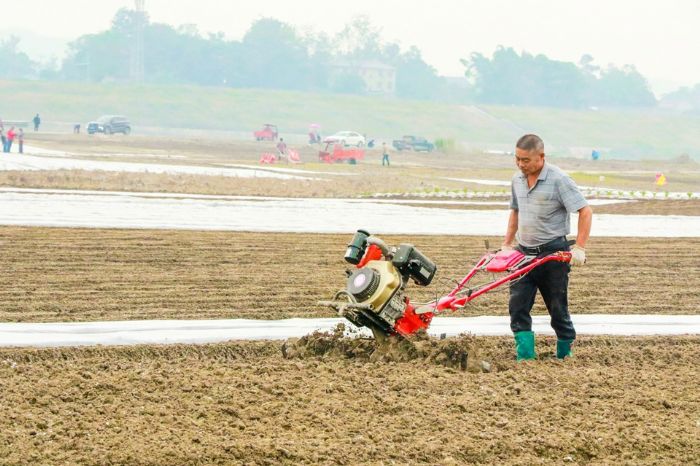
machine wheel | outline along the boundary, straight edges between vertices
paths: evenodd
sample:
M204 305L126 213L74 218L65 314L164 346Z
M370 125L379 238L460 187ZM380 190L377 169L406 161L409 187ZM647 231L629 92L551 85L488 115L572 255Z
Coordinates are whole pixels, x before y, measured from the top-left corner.
M349 160L348 158L348 163L351 165L356 165L357 163L356 159L354 158L350 158Z
M123 132L124 135L129 135L131 131L131 128L130 127L126 127Z

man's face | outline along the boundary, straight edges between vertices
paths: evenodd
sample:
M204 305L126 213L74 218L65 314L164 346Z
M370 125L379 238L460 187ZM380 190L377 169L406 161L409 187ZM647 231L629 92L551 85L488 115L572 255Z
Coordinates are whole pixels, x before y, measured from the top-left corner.
M515 156L516 165L524 175L531 175L539 172L544 165L544 153L536 150L527 151L516 147Z

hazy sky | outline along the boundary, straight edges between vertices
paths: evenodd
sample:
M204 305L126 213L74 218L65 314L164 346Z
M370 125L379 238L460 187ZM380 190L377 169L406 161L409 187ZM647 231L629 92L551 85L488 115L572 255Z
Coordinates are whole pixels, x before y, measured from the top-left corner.
M490 55L498 45L510 46L518 50L544 54L553 59L577 62L584 53L592 55L599 66L633 64L649 81L657 94L672 90L679 86L700 83L700 1L696 0L441 0L408 2L404 0L268 0L264 1L180 0L144 0L152 21L178 25L186 23L196 24L201 32L223 32L229 39L240 39L255 19L269 15L299 28L335 33L355 15L368 15L374 25L380 27L385 40L398 42L405 48L413 44L422 50L425 59L442 74L455 76L464 73L459 60L474 52ZM28 31L47 37L69 40L83 34L107 29L114 14L121 7L133 7L133 0L0 0L2 20L0 33Z

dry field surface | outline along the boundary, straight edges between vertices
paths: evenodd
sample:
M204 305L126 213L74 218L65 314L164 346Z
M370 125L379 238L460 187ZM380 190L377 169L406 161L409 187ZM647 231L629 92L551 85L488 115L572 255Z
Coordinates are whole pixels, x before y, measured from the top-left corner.
M409 362L368 360L364 351L347 352L350 342L335 340L317 341L302 358L284 359L278 343L260 342L189 346L32 350L0 350L0 464L138 464L147 465L202 464L493 464L514 465L555 464L696 464L700 454L700 400L697 385L700 339L696 337L656 338L579 338L574 359L560 362L552 357L554 340L539 339L539 361L517 364L512 359L512 342L507 338L450 339L431 343L436 352ZM490 373L462 371L460 367L449 367L449 359L432 356L458 353L492 362Z
M430 154L405 152L392 154L392 167L378 169L381 162L381 149L368 149L365 161L355 166L343 164L330 165L317 162L317 147L302 145L297 147L304 163L300 165L276 165L271 168L299 168L321 173L312 177L320 179L311 181L251 179L208 176L107 173L68 170L44 172L0 172L0 186L40 188L88 189L213 194L312 197L352 197L377 193L407 193L445 191L474 191L507 192L507 187L449 180L445 178L508 180L516 170L511 157L476 153ZM30 143L47 149L74 152L84 159L223 167L234 164L243 164L261 168L270 168L257 163L262 152L274 151L274 143L228 140L179 139L136 137L39 134ZM597 162L573 159L557 159L553 162L571 173L581 185L620 189L654 191L654 173L662 170L670 181L666 189L679 192L698 191L700 187L700 165L691 161L682 162L664 161L657 162L603 161ZM344 173L352 176L335 176L330 173Z
M345 286L343 254L350 235L123 230L1 227L0 232L0 251L3 257L4 285L0 290L0 321L27 322L155 319L270 318L333 316L332 312L316 305L316 300L329 298L336 290ZM594 238L587 249L589 264L573 271L571 277L571 308L573 313L656 313L697 314L700 309L700 239L648 239ZM426 301L449 291L453 286L450 281L460 279L485 251L483 238L451 236L385 236L387 244L412 243L439 265L438 277L429 288L410 286L408 294L414 301ZM473 301L460 315L507 314L507 292L505 288ZM536 313L547 313L538 300ZM490 238L490 244L497 247L501 238Z
M538 361L515 364L511 337L421 339L411 351L377 348L371 340L316 335L290 342L235 342L211 345L191 345L0 350L0 464L267 464L665 464L695 464L700 456L700 397L697 389L700 337L580 337L575 346L575 358L562 362L553 358L554 338L538 338ZM95 320L332 317L333 313L315 304L345 285L343 253L351 235L36 228L0 227L0 252L3 258L3 286L0 292L0 322L91 321ZM378 171L379 154L357 167L305 164L301 168L323 171L354 171L358 177L323 177L334 181L289 182L142 174L113 174L94 172L0 172L0 186L291 196L350 196L441 189L485 189L481 186L441 180L442 176L501 179L513 171L511 159L404 154L393 156L391 171ZM572 313L660 313L697 314L700 309L700 239L593 238L588 249L589 263L571 274ZM265 144L218 141L43 135L27 144L106 155L108 159L183 164L255 163ZM483 238L448 236L386 236L387 243L412 242L439 265L438 279L428 289L409 288L413 301L429 300L451 288L450 280L461 278L484 251ZM648 175L632 174L632 170L675 170L679 191L697 190L698 167L607 162L595 165L606 172L625 173L608 182L627 189L645 184ZM648 213L697 215L698 201L656 201L595 208L598 213ZM487 294L458 315L507 314L507 291ZM587 171L595 166L581 161L562 161L563 169ZM304 147L301 157L313 159L313 150ZM546 313L540 301L534 312ZM488 238L495 247L501 238Z

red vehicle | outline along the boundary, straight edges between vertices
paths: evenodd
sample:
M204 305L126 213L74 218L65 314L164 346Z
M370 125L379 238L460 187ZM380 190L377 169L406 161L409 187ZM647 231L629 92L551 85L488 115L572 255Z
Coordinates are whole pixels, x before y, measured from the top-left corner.
M278 137L278 130L276 125L269 124L265 124L263 129L254 132L254 136L257 141L267 140L272 141L276 141Z
M364 157L364 150L360 148L351 147L346 147L341 143L328 142L323 150L319 151L319 160L329 163L346 161L351 164L355 164L358 160L362 160Z

